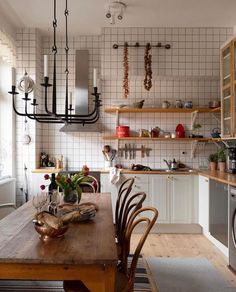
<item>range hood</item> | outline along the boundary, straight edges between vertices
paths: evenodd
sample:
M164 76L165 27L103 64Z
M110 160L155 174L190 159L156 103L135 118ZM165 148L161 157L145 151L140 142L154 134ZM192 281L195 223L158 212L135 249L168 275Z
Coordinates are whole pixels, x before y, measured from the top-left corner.
M76 50L75 71L75 114L88 114L89 110L88 105L88 99L89 91L88 93L89 60L89 54L88 50ZM60 130L60 132L101 132L98 122L94 124L70 124L63 126Z

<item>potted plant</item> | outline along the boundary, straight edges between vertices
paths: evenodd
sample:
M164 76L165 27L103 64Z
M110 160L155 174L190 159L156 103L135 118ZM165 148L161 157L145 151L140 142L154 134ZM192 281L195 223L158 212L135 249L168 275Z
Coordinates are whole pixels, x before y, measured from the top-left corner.
M217 169L218 153L214 153L210 154L208 159L210 163L210 170L213 171Z
M218 161L219 171L224 172L226 167L226 157L225 150L226 149L222 148L218 151Z
M202 137L203 136L199 134L199 129L203 128L202 127L202 125L198 123L194 123L192 127L192 138Z

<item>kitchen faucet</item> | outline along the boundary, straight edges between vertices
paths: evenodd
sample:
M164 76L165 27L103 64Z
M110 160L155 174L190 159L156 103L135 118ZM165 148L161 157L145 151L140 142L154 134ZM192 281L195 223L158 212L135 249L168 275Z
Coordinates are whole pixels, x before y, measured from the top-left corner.
M170 159L169 162L165 159L162 160L167 164L169 170L173 170L177 169L177 162L175 161L175 157L172 162Z

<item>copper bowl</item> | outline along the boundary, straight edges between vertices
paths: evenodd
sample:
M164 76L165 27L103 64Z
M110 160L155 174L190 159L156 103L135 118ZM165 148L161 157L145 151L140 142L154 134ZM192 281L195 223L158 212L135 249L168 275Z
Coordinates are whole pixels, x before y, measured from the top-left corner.
M46 225L41 225L37 223L34 224L35 229L40 235L40 239L43 239L41 240L46 241L53 238L57 238L62 237L67 230L69 226L68 224L64 224L64 225L57 229L54 228Z

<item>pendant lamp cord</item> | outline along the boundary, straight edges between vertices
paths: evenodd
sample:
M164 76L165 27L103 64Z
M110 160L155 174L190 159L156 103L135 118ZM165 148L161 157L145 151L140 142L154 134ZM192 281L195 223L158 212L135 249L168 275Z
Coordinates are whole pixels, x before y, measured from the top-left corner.
M68 77L69 73L68 64L68 54L69 50L68 41L68 13L69 15L68 6L68 1L66 0L65 3L66 5L64 15L65 15L66 31L66 44L65 48L66 58L66 67L65 71L66 79L66 88L65 105L65 113L66 117L65 118L68 123L68 112L69 108L68 101Z

